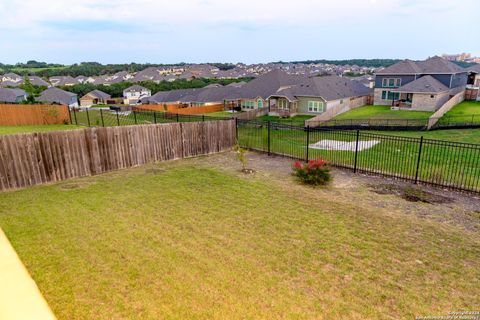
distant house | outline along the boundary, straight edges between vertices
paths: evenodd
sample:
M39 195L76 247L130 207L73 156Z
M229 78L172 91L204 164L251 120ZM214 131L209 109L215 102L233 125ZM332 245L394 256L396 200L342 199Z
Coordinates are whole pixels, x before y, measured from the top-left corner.
M11 73L7 73L2 76L1 77L1 85L4 87L9 87L7 86L15 87L23 83L23 77L17 74L13 73L9 72Z
M89 107L93 105L100 104L107 104L107 100L111 99L111 96L108 94L99 90L93 90L80 98L80 105L82 106Z
M56 87L59 86L71 86L75 85L79 83L76 79L70 76L58 76L56 77L52 77L49 79L51 84Z
M55 104L60 104L69 106L71 108L78 108L78 98L76 94L62 90L57 88L51 87L42 92L42 94L35 100L42 102L50 103Z
M203 88L183 89L159 92L148 98L148 103L159 104L182 104L190 106L197 106L217 104L222 104L225 102L232 102L237 100L239 96L238 93L238 88L225 86L208 86Z
M397 63L376 73L374 96L374 105L386 105L397 106L414 110L435 111L438 109L454 95L464 90L467 82L467 71L455 64L440 57L435 57L422 61L417 61L405 60Z
M468 73L467 88L471 90L472 90L472 92L476 93L476 100L480 102L480 63L469 68L468 69Z
M134 85L127 88L123 91L124 104L129 105L136 105L141 103L142 99L146 98L151 97L151 91L148 89L139 85Z
M25 91L21 89L1 88L0 89L0 103L19 103L25 100L26 100L27 96Z
M30 76L28 77L32 85L36 86L40 86L49 87L51 86L51 84L40 77L36 76ZM23 81L22 82L23 84Z
M316 77L308 78L301 82L293 85L280 87L277 92L267 97L271 104L275 99L275 108L270 108L269 114L284 116L291 116L299 114L304 115L319 115L331 109L337 109L336 114L367 104L367 98L373 94L372 89L365 86L360 82L343 77L332 75L333 76Z

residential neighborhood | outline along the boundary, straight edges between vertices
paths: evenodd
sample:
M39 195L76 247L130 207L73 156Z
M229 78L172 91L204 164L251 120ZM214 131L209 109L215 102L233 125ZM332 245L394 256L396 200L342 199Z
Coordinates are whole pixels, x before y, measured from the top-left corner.
M119 320L130 319L229 320L252 319L319 320L480 319L480 43L476 26L480 5L479 0L357 0L280 2L271 0L240 1L64 0L35 1L1 0L0 54L0 320Z

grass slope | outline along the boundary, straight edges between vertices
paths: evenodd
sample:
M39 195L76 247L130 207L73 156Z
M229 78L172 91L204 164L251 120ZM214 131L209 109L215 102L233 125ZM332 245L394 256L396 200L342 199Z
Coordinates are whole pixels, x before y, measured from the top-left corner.
M365 106L354 109L339 115L334 118L335 120L366 119L428 119L434 112L417 111L397 110L391 110L390 106L382 106L374 105L376 106L369 105L371 106Z
M67 130L71 130L75 129L82 128L81 126L71 125L34 125L32 126L0 126L0 135L15 134L22 133L41 132L52 131Z
M407 319L420 315L445 313L452 310L464 310L480 304L478 281L480 277L479 240L476 234L403 214L399 215L380 207L368 209L353 199L349 202L336 201L330 194L297 185L291 181L242 177L223 171L190 166L187 161L168 164L162 173L140 168L20 191L0 194L0 223L59 319L239 319L270 318L319 319Z

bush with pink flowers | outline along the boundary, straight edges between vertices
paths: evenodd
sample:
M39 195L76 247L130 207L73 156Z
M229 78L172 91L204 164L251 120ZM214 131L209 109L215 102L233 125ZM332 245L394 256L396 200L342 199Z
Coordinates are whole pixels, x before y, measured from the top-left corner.
M311 160L306 164L302 164L299 160L293 164L293 174L301 181L306 184L313 185L326 185L332 179L329 168L326 161L322 159L315 160Z

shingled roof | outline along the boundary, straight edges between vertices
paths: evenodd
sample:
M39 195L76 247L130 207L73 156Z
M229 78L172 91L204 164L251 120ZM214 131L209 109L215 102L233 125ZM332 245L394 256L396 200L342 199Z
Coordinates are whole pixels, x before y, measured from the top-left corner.
M436 79L429 75L427 75L398 88L390 91L398 92L411 93L437 93L444 92L449 90L449 88Z
M66 91L53 87L51 87L42 92L42 93L36 100L44 102L57 103L59 104L70 105L71 102L73 97L77 98L77 95L73 93Z
M307 79L303 82L297 85L281 88L272 96L283 96L288 98L291 102L293 97L305 96L312 97L320 97L327 101L336 100L351 97L366 96L372 94L372 90L361 83L357 81L342 77L331 75L333 76L316 77Z
M437 56L436 56L423 61L404 60L397 63L382 70L377 72L378 75L385 74L452 74L457 73L466 72L466 70L455 64L447 60Z
M100 99L110 99L111 97L110 95L102 91L95 89L86 94L85 96L89 96Z
M246 99L253 99L259 97L266 99L277 92L279 88L299 84L306 81L306 77L302 76L290 75L283 71L278 69L275 69L247 83L240 88L240 92L241 98Z
M20 89L0 88L0 102L4 102L11 103L19 102L19 100L23 100L26 96L26 92L24 90Z

